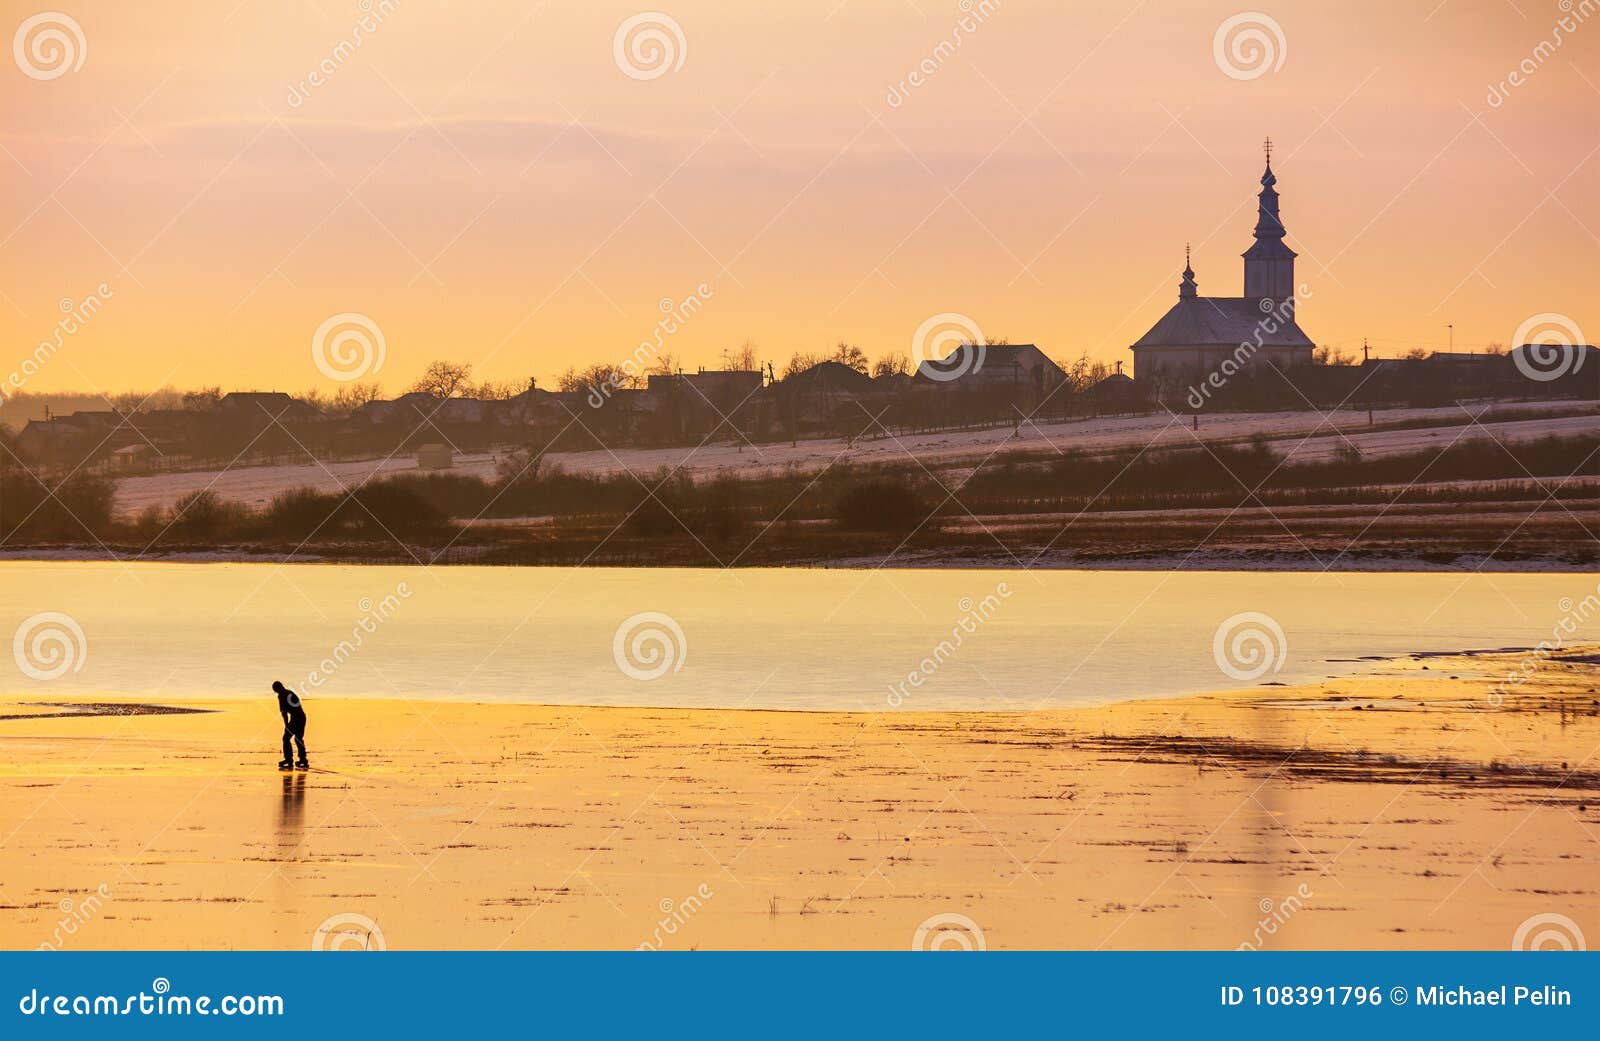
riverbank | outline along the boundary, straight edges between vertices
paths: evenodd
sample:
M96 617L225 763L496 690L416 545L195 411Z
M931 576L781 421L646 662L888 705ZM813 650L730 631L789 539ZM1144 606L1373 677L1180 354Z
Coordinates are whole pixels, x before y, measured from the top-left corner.
M1586 574L1594 569L1585 558L1561 555L1508 553L1502 557L1432 551L1425 557L1370 553L1348 553L1319 556L1307 553L1200 550L1132 555L1091 556L1068 551L1048 550L1025 562L1027 571L1138 571L1188 573L1218 572L1536 574ZM315 565L319 564L404 565L416 562L400 548L376 557L365 552L327 555L304 553L290 554L240 550L140 551L130 548L120 552L66 547L0 551L0 562L134 562L184 564L229 564ZM961 556L918 552L753 566L837 570L1012 570L1018 566L1012 554L999 551ZM506 566L462 552L429 562L427 566ZM641 567L638 561L589 560L586 567ZM516 565L525 567L564 568L572 564L547 563Z
M319 942L417 948L907 948L928 920L993 948L1506 948L1528 917L1553 912L1600 936L1600 671L1591 647L1560 659L1532 657L1533 677L1501 695L1502 677L1525 659L1516 655L1419 656L1327 684L1039 713L855 713L586 708L363 700L315 701L308 736L316 771L279 774L271 703L181 702L208 712L167 714L99 707L71 716L43 697L3 698L0 722L4 947L115 948L303 948Z

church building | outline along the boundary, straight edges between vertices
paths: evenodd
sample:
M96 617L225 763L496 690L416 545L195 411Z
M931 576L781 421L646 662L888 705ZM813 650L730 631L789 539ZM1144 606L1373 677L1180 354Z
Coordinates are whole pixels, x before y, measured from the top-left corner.
M1227 375L1264 363L1281 368L1311 363L1314 344L1295 322L1296 291L1294 268L1296 253L1285 244L1269 140L1266 146L1266 169L1262 176L1254 243L1244 254L1244 295L1236 297L1201 296L1187 253L1177 303L1132 347L1135 379L1138 383L1157 388L1201 381L1217 370Z

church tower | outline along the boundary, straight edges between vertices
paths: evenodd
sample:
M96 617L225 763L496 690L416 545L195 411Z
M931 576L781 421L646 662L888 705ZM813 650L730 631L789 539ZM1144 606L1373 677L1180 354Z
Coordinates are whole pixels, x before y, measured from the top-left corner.
M1284 244L1285 230L1279 215L1279 197L1275 189L1276 179L1270 164L1271 144L1269 137L1265 143L1266 167L1260 182L1263 188L1259 194L1258 219L1254 232L1255 242L1244 254L1244 297L1252 299L1266 298L1281 302L1289 301L1295 296L1294 261L1297 254Z

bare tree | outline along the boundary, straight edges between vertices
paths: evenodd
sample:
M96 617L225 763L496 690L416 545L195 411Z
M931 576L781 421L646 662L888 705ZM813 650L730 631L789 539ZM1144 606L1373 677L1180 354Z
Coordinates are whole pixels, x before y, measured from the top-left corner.
M1339 366L1350 366L1356 363L1354 352L1334 346L1323 346L1315 349L1313 356L1315 362L1322 365Z
M829 359L856 370L864 375L868 374L870 367L869 361L865 353L858 347L844 341L840 341Z
M497 382L490 380L486 380L469 389L463 386L463 394L487 401L498 401L507 400L521 393L525 388L521 383L514 381Z
M904 352L891 352L878 360L872 368L871 375L875 378L910 374L910 360Z
M222 392L218 385L186 392L182 396L182 406L184 410L195 412L207 411L213 407L221 400Z
M113 408L125 413L145 413L160 410L179 409L184 406L185 393L173 387L163 387L150 392L136 391L112 394L109 398ZM220 389L211 388L216 394L220 399Z
M746 339L739 347L729 352L727 356L727 365L730 370L743 371L754 371L760 368L757 345L751 340Z
M638 377L629 375L619 366L603 362L583 370L570 369L558 378L558 389L566 393L598 391L605 397L617 389L637 389L640 382Z
M408 388L408 393L424 393L438 400L444 400L452 397L468 383L471 375L471 365L437 360L428 365L422 376Z
M1074 392L1080 392L1097 384L1110 375L1111 369L1104 361L1091 359L1085 350L1078 358L1069 362L1064 360L1058 364L1066 375L1068 387Z
M341 386L334 394L328 404L327 411L334 416L349 416L362 406L380 398L381 388L377 381L351 383Z
M826 359L818 355L807 352L796 352L786 364L782 378L786 379L790 377L807 371Z

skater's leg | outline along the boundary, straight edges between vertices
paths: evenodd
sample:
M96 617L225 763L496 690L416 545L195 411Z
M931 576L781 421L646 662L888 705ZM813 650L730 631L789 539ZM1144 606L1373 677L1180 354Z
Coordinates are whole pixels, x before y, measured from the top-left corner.
M291 762L291 747L292 731L286 726L282 738L282 757L284 762Z
M298 750L298 762L304 764L308 761L306 747L304 739L305 727L301 726L293 731L293 737Z

